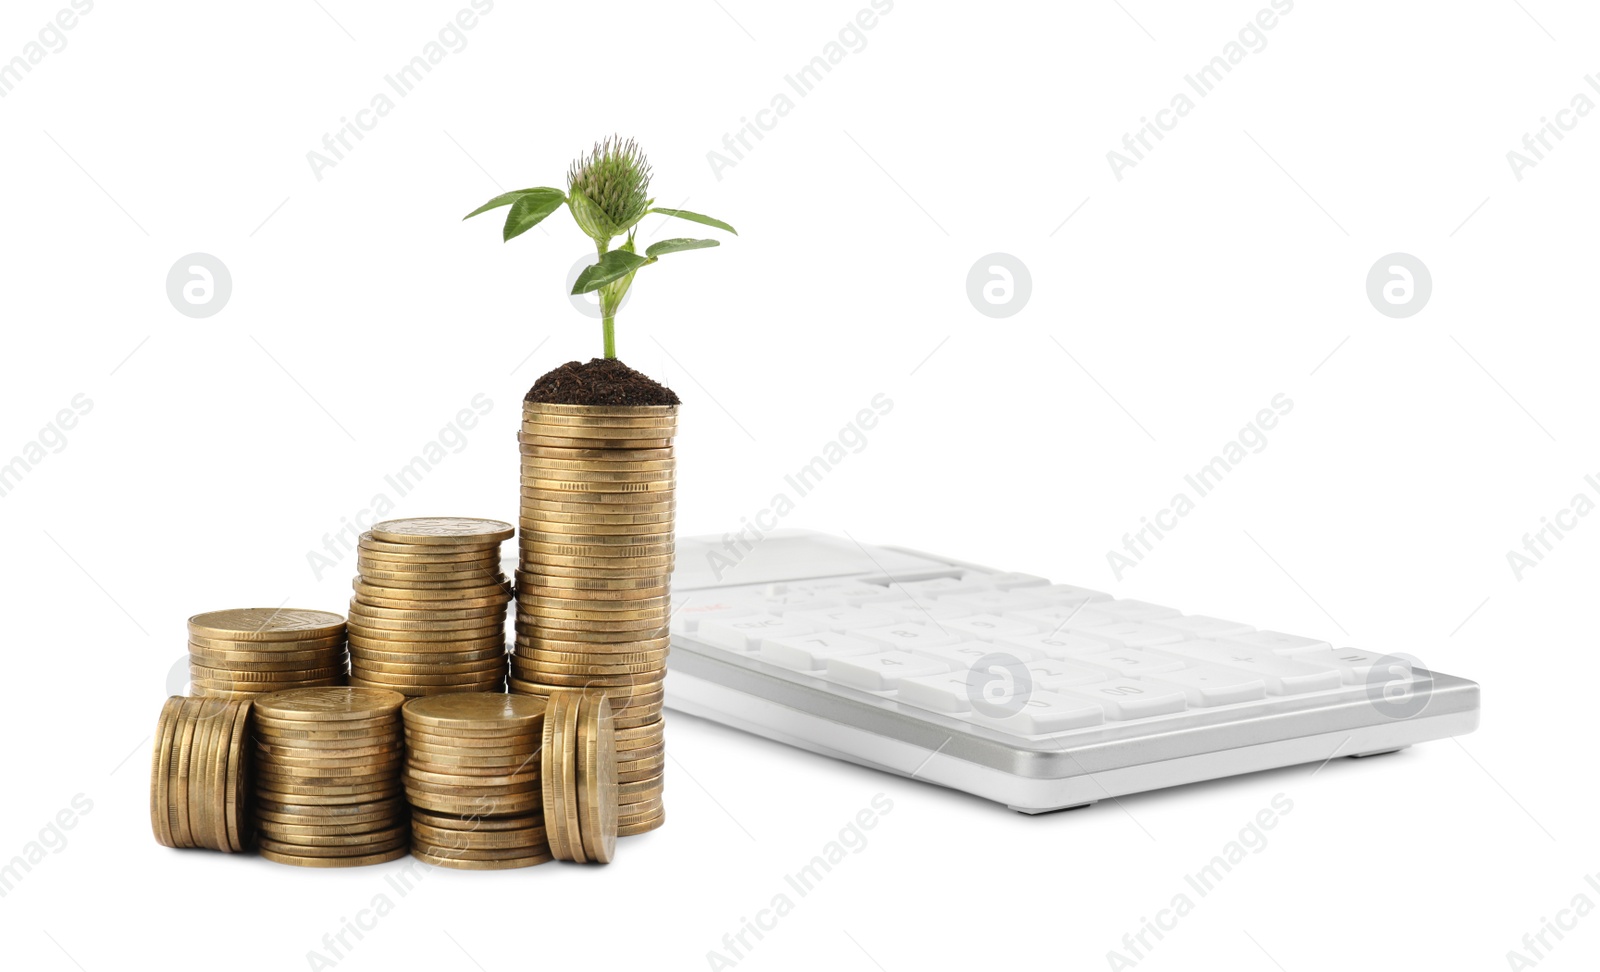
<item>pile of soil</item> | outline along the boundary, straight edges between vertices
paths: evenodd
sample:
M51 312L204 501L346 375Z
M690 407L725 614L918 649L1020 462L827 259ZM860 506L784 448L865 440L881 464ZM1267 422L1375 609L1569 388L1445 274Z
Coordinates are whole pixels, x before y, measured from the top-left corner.
M570 361L552 370L539 378L525 397L525 401L546 404L637 406L680 405L680 399L672 390L615 359L595 358L586 363Z

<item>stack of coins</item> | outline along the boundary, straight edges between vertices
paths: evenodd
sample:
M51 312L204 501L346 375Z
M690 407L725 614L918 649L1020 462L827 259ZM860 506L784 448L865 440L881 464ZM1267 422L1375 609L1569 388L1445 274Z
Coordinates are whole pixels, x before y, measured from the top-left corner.
M157 841L166 846L177 848L208 848L226 852L242 851L249 845L247 800L248 780L246 733L250 710L249 701L174 696L164 704L154 738L151 778L151 823Z
M402 786L403 739L401 709L406 698L397 692L357 687L300 689L256 698L253 717L256 744L255 811L261 855L279 863L316 867L341 867L379 863L405 856L409 847L409 819Z
M613 858L619 825L615 738L610 705L603 693L565 689L549 695L543 729L541 769L544 808L550 851L556 858L578 862L609 863Z
M515 534L512 525L499 521L468 518L440 517L395 520L379 523L359 539L358 570L349 621L351 684L391 689L410 696L503 690L506 671L505 619L511 594L500 565L501 543Z
M552 860L542 810L539 749L542 739L545 705L539 698L498 693L440 695L410 700L403 709L407 747L404 787L412 807L412 854L422 860L447 867L482 870L524 867Z
M229 699L247 699L263 694L296 688L344 684L346 668L346 622L341 616L327 612L279 608L253 608L209 612L191 617L188 622L192 692L198 696Z
M564 686L595 688L609 698L617 729L632 730L618 745L618 771L629 783L621 810L621 834L643 833L664 823L662 689L667 657L670 577L673 564L676 406L573 406L525 402L521 441L522 477L516 636L511 690L547 697Z

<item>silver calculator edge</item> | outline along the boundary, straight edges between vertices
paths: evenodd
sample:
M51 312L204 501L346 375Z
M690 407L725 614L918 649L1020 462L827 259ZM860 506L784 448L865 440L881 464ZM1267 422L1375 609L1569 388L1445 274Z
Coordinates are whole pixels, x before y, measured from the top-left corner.
M1212 722L1150 733L1145 726L1131 732L1112 727L1063 733L1068 742L1047 736L1029 740L836 686L824 687L816 680L752 657L734 657L695 643L692 636L673 634L665 703L671 708L822 755L975 794L1028 814L1090 805L1101 799L1274 768L1391 752L1413 744L1473 732L1479 720L1479 685L1471 681L1432 671L1426 703L1419 712L1400 719L1362 697L1333 702L1310 698L1301 707L1278 705L1278 711L1244 716L1221 710ZM906 548L886 545L879 548L986 574L994 569ZM918 572L895 573L893 580L912 579Z

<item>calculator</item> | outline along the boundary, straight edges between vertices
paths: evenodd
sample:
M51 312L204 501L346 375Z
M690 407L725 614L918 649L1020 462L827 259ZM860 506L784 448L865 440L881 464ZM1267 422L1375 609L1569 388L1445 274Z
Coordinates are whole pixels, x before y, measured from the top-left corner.
M666 706L816 753L966 792L1028 814L1079 807L1123 795L1279 767L1374 755L1475 730L1478 721L1479 685L1435 671L1390 646L1344 646L1314 634L1287 633L926 553L812 532L779 530L760 537L745 533L678 540Z

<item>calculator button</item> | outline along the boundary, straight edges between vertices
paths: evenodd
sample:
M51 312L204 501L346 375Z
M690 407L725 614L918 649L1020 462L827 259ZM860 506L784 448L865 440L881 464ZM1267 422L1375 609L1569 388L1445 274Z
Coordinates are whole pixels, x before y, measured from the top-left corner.
M882 586L869 584L861 581L841 579L796 582L784 586L788 592L805 592L817 596L833 597L842 600L852 596L871 595L883 592Z
M890 625L902 620L898 614L880 609L834 608L833 609L790 611L784 613L784 617L800 623L812 624L820 628L842 633L855 629L879 627Z
M974 574L962 578L946 577L917 581L908 581L889 585L891 590L899 590L906 596L920 600L941 597L948 595L989 592L995 589L984 574Z
M900 680L898 684L898 699L906 703L947 713L964 713L971 710L971 705L967 677L964 673L943 673L935 675L908 677Z
M1054 660L1030 663L1025 666L1034 684L1044 689L1054 691L1068 686L1083 685L1106 681L1115 676L1107 670L1070 662Z
M1265 649L1250 649L1203 640L1196 640L1161 646L1156 652L1245 671L1263 680L1269 694L1281 696L1338 688L1343 677L1337 669L1320 667L1300 661L1298 656L1281 656Z
M1062 605L1013 613L1012 617L1038 625L1040 630L1048 633L1074 630L1079 627L1085 627L1113 623L1116 619L1083 606L1086 602L1075 605Z
M1293 660L1311 665L1333 668L1339 671L1346 685L1368 684L1375 667L1379 668L1381 677L1386 681L1410 678L1412 668L1405 659L1349 648L1305 652L1293 655Z
M1191 706L1205 707L1257 700L1266 697L1266 687L1262 678L1240 670L1208 665L1197 665L1151 677L1151 683L1176 687L1184 692Z
M700 640L718 647L740 652L754 650L763 639L810 633L813 629L809 626L794 623L778 616L767 614L753 614L742 617L706 619L699 624L694 636Z
M999 638L995 643L1007 650L1027 650L1051 658L1069 658L1085 653L1104 652L1107 645L1102 641L1067 632L1058 632L1051 634L1032 634Z
M1154 622L1157 626L1179 631L1188 637L1204 639L1249 633L1255 630L1252 626L1201 615L1180 615L1182 616L1164 618Z
M1141 601L1128 599L1098 602L1093 605L1095 610L1108 614L1120 621L1149 621L1180 616L1181 612L1172 608Z
M1049 585L1049 581L1045 578L1027 574L1014 572L982 575L985 580L996 588L1003 590L1012 590L1024 588L1044 587Z
M1102 666L1126 677L1138 677L1179 670L1185 667L1184 660L1137 649L1115 649L1111 651L1103 651L1104 646L1100 645L1102 652L1095 654L1084 654L1075 656L1074 660L1082 664Z
M914 653L944 661L954 667L965 669L972 667L979 660L989 656L1000 655L1008 659L1014 659L1019 663L1026 661L1019 656L984 642L969 640L947 645L913 647L906 649Z
M1106 713L1103 706L1080 698L1051 692L1035 692L1012 714L1002 718L975 716L978 721L1020 735L1039 735L1098 725L1105 721Z
M1245 634L1227 636L1217 639L1225 643L1248 648L1256 648L1286 655L1295 655L1302 652L1325 651L1333 648L1328 642L1269 630L1263 630Z
M1185 691L1146 680L1137 681L1124 678L1115 678L1108 681L1061 690L1061 694L1098 703L1103 709L1108 720L1129 720L1183 711L1187 705Z
M709 619L722 619L745 616L761 612L759 608L744 600L713 599L697 600L690 594L685 600L679 602L671 616L671 631L678 634L693 634L702 622Z
M954 644L961 640L958 636L927 623L906 622L881 628L859 630L851 633L855 636L879 645L884 648L901 650Z
M1029 593L1042 597L1056 604L1077 604L1087 602L1100 602L1112 600L1111 595L1099 591L1063 584L1054 584L1046 587L1031 589Z
M944 629L984 640L993 640L1004 637L1033 635L1037 629L1033 624L996 615L977 614L962 618L945 620L940 624Z
M1183 636L1177 632L1149 623L1125 621L1073 629L1075 633L1104 642L1115 647L1144 647L1176 642L1183 640Z
M828 677L835 681L871 691L889 691L895 689L902 678L933 675L950 671L952 666L946 662L901 651L887 651L882 653L836 657L827 660L826 667Z
M786 668L801 671L810 671L824 668L828 658L846 655L875 653L881 649L864 640L830 632L820 632L762 639L758 649L761 658Z
M791 592L768 597L759 603L764 611L772 614L787 615L793 612L835 609L843 609L848 607L841 598L824 595L818 595L801 592Z

